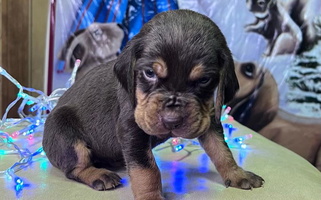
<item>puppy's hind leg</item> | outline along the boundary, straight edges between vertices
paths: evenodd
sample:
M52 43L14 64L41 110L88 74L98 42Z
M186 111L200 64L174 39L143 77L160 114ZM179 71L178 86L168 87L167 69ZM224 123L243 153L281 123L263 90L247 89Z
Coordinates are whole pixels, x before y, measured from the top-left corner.
M84 183L96 190L105 190L112 189L121 184L120 182L121 178L115 173L104 168L97 168L93 166L91 162L90 157L91 152L90 151L86 146L84 142L80 141L79 141L75 143L74 147L77 157L77 161L75 167L71 171L66 173L66 176L71 179Z
M91 151L87 146L81 124L74 110L66 105L53 111L48 117L46 121L43 140L43 147L50 162L65 173L66 177L83 183L91 187L96 190L103 190L112 189L119 185L121 178L115 173L103 168L98 168L94 167L91 161Z

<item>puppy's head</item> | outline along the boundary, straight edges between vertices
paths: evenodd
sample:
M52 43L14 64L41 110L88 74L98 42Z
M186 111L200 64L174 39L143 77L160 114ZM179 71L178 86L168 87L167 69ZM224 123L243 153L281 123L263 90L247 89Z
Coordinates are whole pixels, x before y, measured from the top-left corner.
M220 123L221 109L222 105L232 99L238 88L238 82L234 70L234 63L224 37L217 26L208 18L195 12L186 10L176 10L158 14L152 20L145 24L141 30L127 45L119 57L114 67L114 71L123 88L133 97L133 103L135 110L135 119L137 124L148 134L160 137L173 136L188 138L195 138L206 132L212 122ZM214 101L214 93L217 88L217 94Z
M262 19L262 20L267 18L269 14L269 10L271 6L276 4L276 1L274 0L246 0L247 8L255 15L257 19Z

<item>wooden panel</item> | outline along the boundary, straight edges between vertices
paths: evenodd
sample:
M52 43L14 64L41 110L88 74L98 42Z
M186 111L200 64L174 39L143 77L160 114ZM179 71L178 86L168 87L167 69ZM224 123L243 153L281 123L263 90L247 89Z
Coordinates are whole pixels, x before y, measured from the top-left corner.
M1 62L2 67L6 69L15 79L23 85L28 87L30 86L29 75L29 52L30 54L29 42L30 36L29 31L29 20L30 0L17 1L13 0L2 0L2 31L2 64ZM2 94L1 92L2 99L1 106L3 111L16 97L18 90L15 85L11 84L9 81L2 77ZM18 117L16 108L12 109L8 116L11 117Z
M31 42L30 40L31 48L30 77L30 81L31 87L39 90L44 91L44 86L45 68L47 65L46 60L46 43L48 16L49 4L49 0L32 0L31 3Z

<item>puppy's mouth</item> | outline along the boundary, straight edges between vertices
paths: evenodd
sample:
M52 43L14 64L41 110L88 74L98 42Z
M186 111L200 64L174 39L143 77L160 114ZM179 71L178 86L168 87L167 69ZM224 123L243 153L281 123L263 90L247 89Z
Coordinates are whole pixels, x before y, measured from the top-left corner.
M196 117L191 116L191 114L187 114L183 112L165 112L160 115L160 119L162 126L163 124L164 129L168 130L167 136L170 137L180 137L188 139L197 138L200 134L199 129L200 131L201 127L197 128L194 128L201 125L196 125L195 121L198 121L198 117L194 116Z
M178 112L164 112L160 114L160 120L165 128L171 131L172 130L180 128L183 124L185 120L185 116Z
M206 120L201 116L197 113L192 114L187 112L183 113L174 113L170 112L165 114L158 114L158 117L152 120L145 118L144 122L138 124L147 134L156 136L163 139L171 137L180 137L188 139L192 139L198 137L208 129L210 120L205 117Z
M167 130L168 130L170 136L175 137L175 136L179 137L182 133L181 129L185 129L184 128L186 125L185 120L186 122L186 116L182 115L182 113L180 112L161 112L159 116L159 120L164 128ZM178 132L178 136L177 134Z

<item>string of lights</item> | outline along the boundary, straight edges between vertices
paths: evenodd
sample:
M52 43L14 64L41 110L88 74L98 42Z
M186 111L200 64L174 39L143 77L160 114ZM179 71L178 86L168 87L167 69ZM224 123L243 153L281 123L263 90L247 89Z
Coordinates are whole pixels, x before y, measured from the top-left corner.
M42 146L33 152L30 149L19 146L15 141L19 136L23 136L28 140L32 140L35 133L42 132L47 114L54 108L62 94L74 83L77 71L81 61L77 60L70 78L67 82L65 88L59 88L55 90L48 96L41 91L31 88L24 87L3 68L0 65L0 75L5 77L18 88L19 91L15 100L9 104L4 113L0 122L0 130L5 130L12 128L17 129L20 127L25 127L10 134L4 131L0 131L0 147L4 147L7 149L0 149L0 155L17 155L20 159L7 169L3 171L0 171L0 177L5 177L14 181L16 193L16 196L20 194L24 187L28 186L21 177L17 176L16 173L20 170L29 166L32 162L34 157L40 154L44 155ZM8 112L12 109L13 106L17 104L21 99L21 103L18 109L18 112L20 119L15 120L11 119L7 119ZM23 112L29 105L29 108L30 115ZM35 93L38 97L31 96L25 92Z

